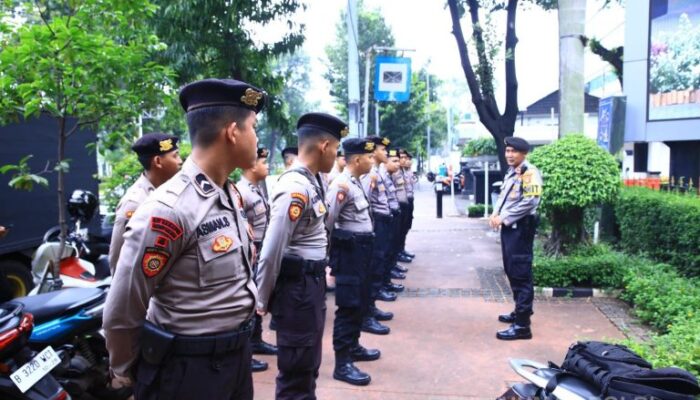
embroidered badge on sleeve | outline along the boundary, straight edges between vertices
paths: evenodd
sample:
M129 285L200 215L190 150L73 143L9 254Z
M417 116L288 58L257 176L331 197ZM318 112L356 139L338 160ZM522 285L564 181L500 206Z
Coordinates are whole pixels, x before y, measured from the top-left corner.
M303 205L296 201L292 201L294 202L291 202L288 210L288 214L290 221L295 222L298 220L302 213L303 207Z
M159 274L163 269L167 263L170 257L170 253L166 250L153 247L147 247L142 258L142 269L147 278L151 278Z

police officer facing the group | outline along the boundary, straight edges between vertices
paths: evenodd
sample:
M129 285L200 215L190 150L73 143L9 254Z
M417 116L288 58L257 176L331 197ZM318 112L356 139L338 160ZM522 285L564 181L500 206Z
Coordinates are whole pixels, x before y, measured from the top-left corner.
M176 175L157 189L136 211L127 225L125 240L104 309L104 327L114 385L127 384L135 378L135 398L140 399L253 399L250 334L257 296L252 267L253 246L239 193L227 177L235 168L251 168L257 159L256 116L265 103L265 93L246 83L229 79L206 79L186 85L180 92L180 103L187 113L187 122L193 147L191 155Z
M325 268L328 264L327 254L328 240L325 222L327 212L320 172L329 172L333 166L340 139L350 133L347 125L336 117L321 113L309 113L302 116L297 123L297 133L299 140L299 154L296 162L280 178L274 188L270 220L260 257L257 281L260 294L257 306L259 313L264 314L269 310L276 324L278 352L278 375L276 381L276 399L315 399L315 388L321 362L323 329L325 321Z
M177 137L158 132L144 134L132 145L132 149L137 155L139 163L143 166L144 171L120 200L115 210L115 217L109 252L109 265L113 276L122 246L124 240L123 236L128 222L135 211L146 199L150 193L177 173L182 163L179 153Z
M257 149L257 160L254 167L243 170L237 186L241 194L245 213L252 230L256 254L260 254L262 245L269 219L269 205L260 185L267 178L269 171L267 161L269 152L266 148L262 147ZM262 316L256 313L254 326L251 338L253 354L277 355L277 347L262 340ZM251 367L253 372L265 371L268 367L267 362L256 359L252 359ZM252 270L257 274L257 262Z
M515 308L512 313L498 316L499 321L511 324L508 329L497 332L497 338L503 340L531 339L532 335L530 327L530 318L533 312L533 301L534 295L532 275L533 244L536 227L536 213L542 190L542 179L536 167L525 160L530 148L529 142L521 138L509 137L505 139L505 155L509 168L502 186L500 195L489 221L491 228L501 230L501 240L504 268L512 290Z
M371 380L370 375L359 370L352 362L377 360L380 356L379 350L369 350L360 345L359 340L363 317L367 312L369 306L372 247L374 241L373 226L369 202L360 182L360 176L370 171L373 162L374 142L364 139L353 139L344 140L343 147L346 163L344 170L331 183L327 197L329 211L326 223L331 234L330 263L336 281L335 299L337 308L335 315L333 335L333 346L335 353L335 361L334 378L355 385L368 385Z
M361 181L363 188L369 199L374 225L375 242L372 253L371 278L371 292L368 310L363 320L361 330L365 332L382 335L390 334L390 328L378 321L387 321L393 319L393 313L383 311L376 307L376 300L389 301L396 299L396 294L387 292L383 287L385 268L389 261L390 241L389 242L392 215L387 194L387 188L383 176L380 172L380 167L387 159L387 152L386 148L390 143L389 139L376 136L370 136L366 138L375 144L374 157L374 164L368 173L361 177Z

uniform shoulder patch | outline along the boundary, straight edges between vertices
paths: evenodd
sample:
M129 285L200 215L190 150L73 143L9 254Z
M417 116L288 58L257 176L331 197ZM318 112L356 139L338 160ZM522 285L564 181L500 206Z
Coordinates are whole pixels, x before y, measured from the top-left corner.
M144 252L142 259L142 269L146 277L150 278L156 276L163 270L169 259L171 254L166 250L153 247L147 247Z
M181 237L183 233L183 229L176 223L165 218L159 217L151 217L151 230L164 234L168 239L174 241Z
M203 173L201 173L196 175L194 179L196 187L198 188L198 190L202 195L207 196L211 195L215 190L214 186Z
M293 198L291 199L296 199L301 201L302 203L307 204L308 202L308 197L305 195L301 193L297 192L293 192L289 195Z
M300 202L296 201L292 201L289 206L288 213L288 214L290 221L295 222L299 219L301 215L303 210L303 206Z
M346 192L340 190L337 192L336 199L337 203L342 203L346 198Z

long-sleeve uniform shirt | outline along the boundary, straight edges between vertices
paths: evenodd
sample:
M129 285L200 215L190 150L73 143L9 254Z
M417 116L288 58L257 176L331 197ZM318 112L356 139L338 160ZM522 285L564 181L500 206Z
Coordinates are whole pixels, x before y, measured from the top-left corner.
M244 209L248 222L251 226L253 233L254 242L260 242L263 240L268 223L270 209L266 199L262 192L262 190L258 184L254 184L242 176L237 185L241 195Z
M375 164L370 171L370 172L361 177L361 181L364 192L367 193L371 207L371 212L372 212L388 216L391 215L391 210L389 207L389 201L387 195L387 188L385 184L383 176L379 173L379 169Z
M386 169L384 164L382 164L379 169L379 172L382 176L383 181L386 186L387 198L388 198L389 206L392 211L396 211L400 209L399 205L399 201L396 193L397 189L389 173Z
M329 209L326 225L330 233L336 228L352 232L369 233L373 232L373 225L370 210L370 205L366 195L358 179L352 176L347 169L333 179L327 194Z
M139 354L139 335L145 319L165 330L179 335L207 335L235 330L253 315L257 292L251 267L252 245L239 193L232 183L227 182L223 188L216 186L192 160L188 159L178 174L157 189L136 211L127 225L124 242L113 281L105 305L103 326L112 369L124 377Z
M412 171L408 169L401 168L400 171L403 174L405 182L407 194L407 197L410 199L414 198L415 190L415 179L414 175Z
M120 200L115 210L115 216L108 257L111 272L113 276L115 271L121 248L124 242L124 235L126 228L128 222L136 210L156 188L153 185L144 174L141 175Z
M524 161L519 168L509 168L501 188L501 192L494 209L494 214L499 215L503 224L507 226L510 226L522 218L529 215L535 215L539 204L542 191L542 179L540 173L535 166L526 161Z
M296 161L287 172L282 175L274 188L271 203L270 223L267 230L258 265L257 283L259 292L258 309L266 311L280 271L282 260L285 255L295 255L307 260L323 260L327 254L328 240L324 220L327 210L325 204L324 193L320 179L316 177L302 164Z
M408 203L408 199L407 184L402 170L400 169L390 175L395 188L395 194L397 199L399 203Z

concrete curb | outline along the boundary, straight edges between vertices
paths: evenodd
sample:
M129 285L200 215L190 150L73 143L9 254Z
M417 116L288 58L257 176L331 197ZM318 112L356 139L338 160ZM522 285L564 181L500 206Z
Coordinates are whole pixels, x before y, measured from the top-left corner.
M608 289L586 288L566 288L544 287L539 287L535 286L535 293L548 297L561 298L561 297L578 298L594 297L595 298L618 298L622 291L618 289Z

